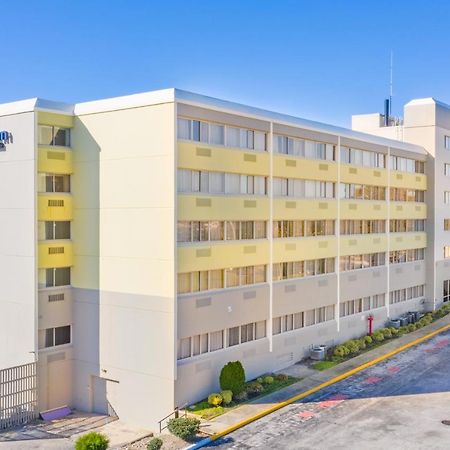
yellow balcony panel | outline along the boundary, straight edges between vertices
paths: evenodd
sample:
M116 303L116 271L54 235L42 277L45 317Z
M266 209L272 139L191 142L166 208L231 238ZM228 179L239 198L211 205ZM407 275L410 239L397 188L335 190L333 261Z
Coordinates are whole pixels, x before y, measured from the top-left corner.
M74 121L74 117L71 115L59 114L41 111L38 111L38 123L43 125L47 125L58 126L64 128L69 128L73 127Z
M418 248L425 248L427 244L427 238L425 232L408 232L404 233L390 233L390 251L398 250L402 250Z
M337 166L335 162L323 160L312 160L289 156L274 154L273 159L273 177L293 178L306 179L325 181L331 181L336 182L338 177Z
M390 201L390 219L426 219L427 215L427 208L425 203L421 202L398 202Z
M69 221L73 219L73 213L72 198L71 194L44 193L42 194L38 194L38 220L43 221Z
M229 241L214 243L209 243L204 242L197 244L190 244L179 246L177 250L178 256L178 273L195 271L210 270L246 266L267 264L269 261L269 244L267 240L263 240Z
M43 241L38 244L38 268L47 268L68 267L73 265L73 246L71 241L63 240L57 240L53 241Z
M337 254L337 240L335 236L322 236L320 237L311 237L282 239L274 239L273 246L274 251L273 256L273 260L275 263L282 262L299 261L335 257Z
M387 251L388 243L386 234L382 234L374 233L375 234L353 235L340 236L340 254L343 256L358 254L363 254L383 252Z
M348 183L361 184L381 186L387 186L388 182L388 173L386 169L380 168L364 167L345 164L342 164L340 168L341 180L339 180L343 183Z
M235 149L199 143L178 142L178 167L186 169L216 171L235 173L241 173L265 176L269 176L269 156L267 152L247 151L240 149Z
M390 178L390 183L392 187L403 188L415 189L420 190L427 190L427 179L426 175L417 173L411 173L396 171L391 171Z
M340 218L343 220L370 219L387 219L387 201L357 200L348 200L341 200L340 205Z
M294 220L309 219L313 220L328 219L335 219L337 216L337 201L333 199L298 199L291 197L285 197L283 198L275 198L273 202L273 216L274 220Z
M39 146L38 155L38 172L71 174L73 171L72 155L73 155L71 150L58 147Z
M205 195L178 194L178 220L196 220L200 221L215 220L267 220L269 216L269 201L267 197L249 196L224 196L219 195L215 196Z

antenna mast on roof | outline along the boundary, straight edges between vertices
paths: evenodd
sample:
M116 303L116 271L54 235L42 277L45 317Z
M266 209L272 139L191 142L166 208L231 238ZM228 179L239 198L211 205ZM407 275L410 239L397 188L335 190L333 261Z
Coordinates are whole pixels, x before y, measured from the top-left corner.
M390 71L389 92L389 98L385 99L384 124L386 127L390 125L390 120L392 112L392 107L393 85L393 52L391 49L390 58Z

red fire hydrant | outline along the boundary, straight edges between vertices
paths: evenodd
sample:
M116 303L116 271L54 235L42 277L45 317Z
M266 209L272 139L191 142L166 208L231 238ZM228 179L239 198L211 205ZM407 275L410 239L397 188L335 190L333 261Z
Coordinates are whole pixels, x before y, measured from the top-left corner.
M374 319L373 315L369 315L368 318L368 324L369 328L368 333L369 336L372 336L373 325L373 321Z

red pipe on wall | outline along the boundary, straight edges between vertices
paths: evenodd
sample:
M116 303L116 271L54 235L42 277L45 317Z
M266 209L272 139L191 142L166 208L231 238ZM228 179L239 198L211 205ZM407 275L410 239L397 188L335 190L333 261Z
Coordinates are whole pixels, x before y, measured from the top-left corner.
M368 318L368 322L369 328L368 335L371 336L372 336L373 328L373 322L374 318L373 315L369 315Z

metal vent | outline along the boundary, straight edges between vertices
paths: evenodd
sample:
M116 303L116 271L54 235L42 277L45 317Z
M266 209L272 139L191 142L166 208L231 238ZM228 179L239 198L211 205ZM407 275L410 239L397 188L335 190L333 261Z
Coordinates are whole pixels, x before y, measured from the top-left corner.
M211 255L211 248L206 248L204 249L197 249L196 252L196 257L210 257Z
M48 207L64 207L64 200L48 200Z
M211 149L209 148L203 148L197 147L196 150L196 155L198 156L207 157L211 157Z
M297 203L294 201L286 201L285 203L285 207L288 209L295 209L297 207Z
M196 306L197 308L206 307L211 305L211 301L212 301L211 297L205 297L207 298L202 298L196 299Z
M286 167L295 167L297 166L297 162L294 160L287 159L286 161L285 159L285 163Z
M64 247L51 247L49 248L48 249L48 254L64 254Z
M318 209L328 209L328 203L320 202L318 205Z
M355 168L349 168L348 170L349 174L357 174L358 172L359 171Z
M51 302L60 301L64 301L65 297L64 293L60 293L58 294L49 294L48 297L48 301Z
M210 207L212 206L212 202L211 199L205 198L207 199L201 198L196 198L196 206L199 207Z
M244 200L244 208L255 208L257 207L257 203L256 200Z
M255 254L256 252L256 246L244 246L243 249L243 253L246 254Z
M296 249L296 244L294 243L287 243L289 244L285 244L285 250L288 251L295 251Z
M286 285L284 289L285 293L296 292L296 285Z
M319 164L319 170L322 171L328 171L329 169L329 165L327 164Z
M247 153L243 155L243 160L246 162L256 162L257 160L257 156L252 154L247 154Z
M252 290L254 291L247 291L243 293L243 299L246 300L252 299L256 298L256 291Z

